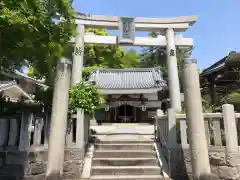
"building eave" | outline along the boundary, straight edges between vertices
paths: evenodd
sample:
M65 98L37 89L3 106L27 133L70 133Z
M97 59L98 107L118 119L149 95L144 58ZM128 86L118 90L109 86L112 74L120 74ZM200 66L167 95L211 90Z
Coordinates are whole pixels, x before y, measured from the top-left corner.
M111 93L118 94L114 91L128 92L131 92L137 90L138 92L141 91L147 92L150 89L155 89L160 90L166 86L166 82L163 79L160 71L155 69L156 68L126 68L122 69L98 69L92 72L89 78L89 81L94 83L100 89L105 89L103 90L110 92L108 91L112 92L107 94L113 94ZM135 93L131 93L129 94L133 94Z
M33 99L30 95L17 85L15 81L13 81L5 84L1 84L0 90L1 96L7 96L11 98L17 98L24 97L30 100L31 101L33 101Z
M146 94L157 93L157 92L162 90L164 88L151 88L149 89L99 89L100 93L103 94Z
M229 55L226 56L220 60L216 62L207 68L203 70L201 74L200 73L200 77L208 76L212 74L220 73L226 68L230 66L236 66L237 63L239 66L240 58L240 53L236 52L230 52Z
M4 70L0 72L2 75L16 79L23 79L28 82L32 83L42 88L47 89L50 87L37 80L22 73L18 71L10 72L6 70Z

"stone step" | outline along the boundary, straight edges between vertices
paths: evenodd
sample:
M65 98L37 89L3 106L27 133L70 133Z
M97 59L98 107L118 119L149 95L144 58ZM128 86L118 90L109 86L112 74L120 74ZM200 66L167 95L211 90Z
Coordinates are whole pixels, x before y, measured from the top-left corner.
M101 150L111 150L109 149L114 150L152 150L153 148L153 143L130 143L128 144L96 144L95 147L96 149Z
M104 175L160 175L161 173L161 168L157 166L93 166L92 169L92 175L99 175L97 176Z
M155 141L150 139L148 140L124 140L120 139L118 140L101 140L96 142L96 143L101 144L153 144L154 142Z
M155 158L93 158L92 165L95 166L144 166L142 165L149 166L157 166L158 164L157 159Z
M160 175L128 175L112 176L113 175L107 176L101 176L95 175L97 176L93 176L92 175L91 180L170 180L169 178L165 178Z
M129 151L121 150L102 150L100 151L98 150L94 152L94 158L144 158L142 157L149 158L156 158L156 153L153 149L152 151L148 150L127 150Z

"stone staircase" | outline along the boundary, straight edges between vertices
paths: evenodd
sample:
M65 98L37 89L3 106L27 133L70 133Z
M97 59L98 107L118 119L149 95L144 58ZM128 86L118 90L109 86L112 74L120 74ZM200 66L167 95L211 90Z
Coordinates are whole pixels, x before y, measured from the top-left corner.
M150 137L149 140L140 140L138 139L134 141L134 136L131 140L127 140L127 138L119 138L115 139L109 138L105 141L103 137L97 144L96 142L95 150L92 161L91 180L131 180L155 180L170 179L162 177L162 169L158 166L157 154L154 148L153 140ZM126 136L131 136L130 134Z

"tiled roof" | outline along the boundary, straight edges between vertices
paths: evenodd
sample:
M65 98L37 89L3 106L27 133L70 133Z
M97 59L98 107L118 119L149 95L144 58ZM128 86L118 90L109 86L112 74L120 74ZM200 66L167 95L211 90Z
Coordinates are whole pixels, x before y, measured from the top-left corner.
M17 79L23 79L28 82L38 85L38 86L43 88L46 89L48 88L48 86L42 83L42 82L30 77L25 74L18 71L14 71L14 72L6 70L5 68L4 70L2 70L0 71L0 75L7 76L5 77L10 77L16 80Z
M16 82L14 81L0 81L0 92L14 85L16 85Z
M238 62L239 62L240 57L240 53L236 52L230 52L228 56L226 56L222 59L218 61L209 67L203 70L201 74L199 75L202 76L203 76L211 74L219 71L224 69L228 64L233 63L231 64Z
M201 74L200 75L200 76L204 76L218 71L223 69L225 67L226 61L227 60L223 59L215 63L209 67L203 70Z
M162 73L154 68L127 68L125 69L98 69L92 72L90 76L89 81L94 82L99 87L103 89L148 89L152 88L159 89L166 87L166 83L163 79L162 77Z
M29 99L30 100L32 100L32 97L22 89L19 87L15 81L0 81L0 91L2 96L7 96L11 98L20 98L18 97L23 96Z

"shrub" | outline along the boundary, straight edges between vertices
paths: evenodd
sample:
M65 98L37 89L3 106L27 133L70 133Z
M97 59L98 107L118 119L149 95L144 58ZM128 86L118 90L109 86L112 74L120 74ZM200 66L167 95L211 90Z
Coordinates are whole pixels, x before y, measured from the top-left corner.
M99 107L100 105L104 103L104 99L103 97L96 86L88 82L83 81L78 84L72 87L69 92L70 109L75 112L76 112L77 109L83 109L85 113L91 117L94 117L96 111Z

